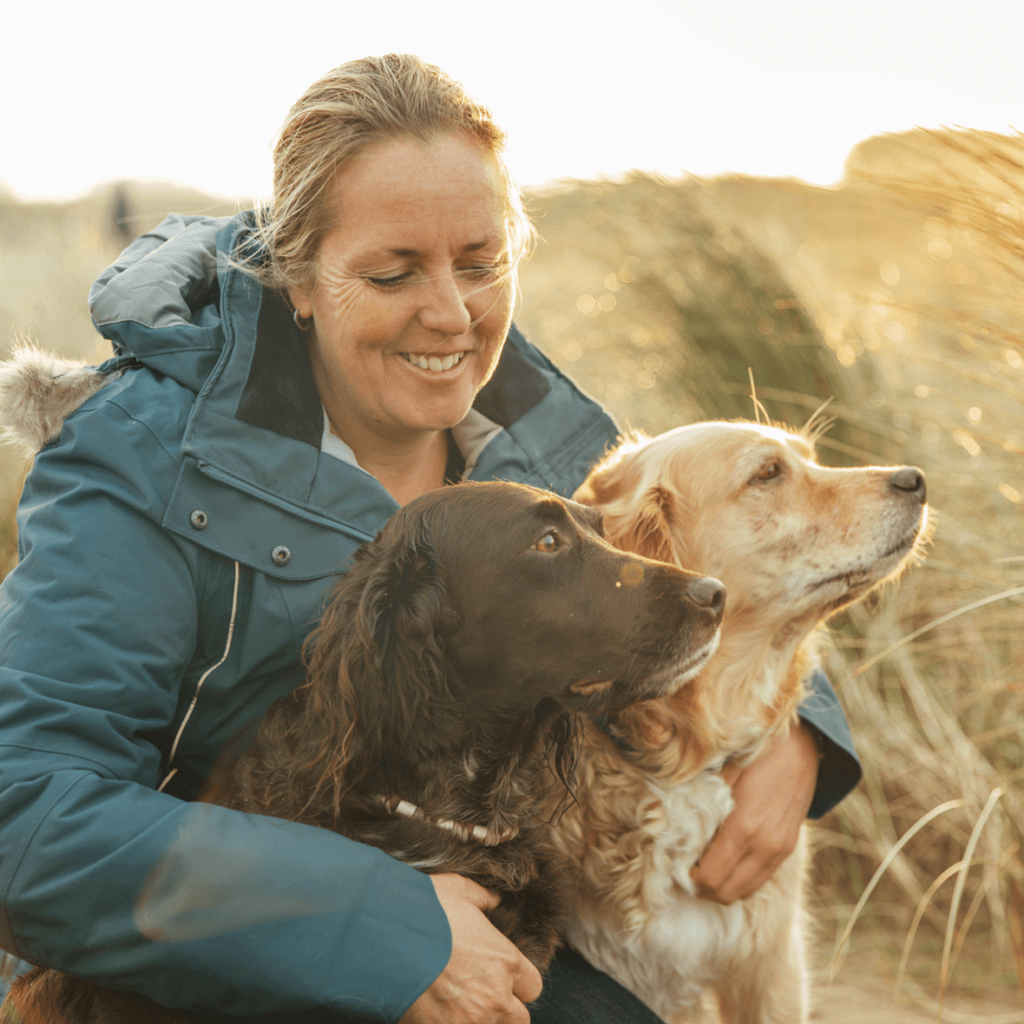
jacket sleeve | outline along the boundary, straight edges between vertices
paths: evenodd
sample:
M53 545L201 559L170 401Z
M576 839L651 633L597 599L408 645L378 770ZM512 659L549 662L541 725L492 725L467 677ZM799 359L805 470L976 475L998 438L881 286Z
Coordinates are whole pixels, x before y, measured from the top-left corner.
M428 877L371 848L315 828L179 800L154 789L161 762L154 738L165 732L179 702L179 684L197 640L196 555L159 526L175 462L148 429L112 402L93 399L65 423L61 439L38 454L19 509L21 563L0 588L0 945L22 958L118 988L132 988L172 1007L213 1009L258 1020L287 1020L294 1013L317 1011L316 1020L347 1019L345 1012L394 1022L443 969L450 954L450 931Z
M819 818L833 808L855 788L863 774L845 715L833 688L824 672L816 668L807 682L809 692L799 709L799 715L804 724L811 728L818 742L821 755L817 785L808 816L813 819Z

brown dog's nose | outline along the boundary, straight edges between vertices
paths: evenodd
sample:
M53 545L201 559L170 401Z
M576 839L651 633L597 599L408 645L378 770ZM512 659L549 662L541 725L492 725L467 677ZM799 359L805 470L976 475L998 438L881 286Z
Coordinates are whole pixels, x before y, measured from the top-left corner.
M926 500L926 481L925 474L916 467L902 467L894 472L890 478L890 484L892 488L915 496L923 505Z
M713 578L699 578L690 582L687 591L687 597L697 605L707 608L716 613L720 620L724 609L727 590L721 582Z

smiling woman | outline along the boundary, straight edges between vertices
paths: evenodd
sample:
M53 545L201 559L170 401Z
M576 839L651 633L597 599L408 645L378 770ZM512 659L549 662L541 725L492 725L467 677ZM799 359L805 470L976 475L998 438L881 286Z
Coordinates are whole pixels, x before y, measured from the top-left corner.
M333 432L351 447L360 466L377 477L400 503L443 482L449 452L444 432L462 420L495 368L510 324L513 290L501 186L494 160L473 137L452 134L430 145L404 140L373 144L338 173L329 215L333 226L321 240L314 283L290 287L289 295L299 317L310 321L311 368Z

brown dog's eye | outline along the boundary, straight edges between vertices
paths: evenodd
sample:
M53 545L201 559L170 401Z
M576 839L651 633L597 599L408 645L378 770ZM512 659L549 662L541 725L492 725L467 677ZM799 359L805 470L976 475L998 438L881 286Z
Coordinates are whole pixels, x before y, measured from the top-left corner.
M540 551L546 553L551 553L559 549L561 545L558 535L554 531L550 531L532 546L534 550Z

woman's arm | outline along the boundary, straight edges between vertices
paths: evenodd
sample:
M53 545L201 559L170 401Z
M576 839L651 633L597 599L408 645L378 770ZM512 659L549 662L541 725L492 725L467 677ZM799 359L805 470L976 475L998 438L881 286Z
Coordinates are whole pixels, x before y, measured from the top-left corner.
M743 769L728 765L722 772L732 788L736 807L721 825L691 875L703 894L727 904L754 894L794 850L805 818L820 817L847 795L860 780L861 773L846 720L832 687L823 672L816 670L809 681L810 691L800 708L801 721L782 737L760 758Z

